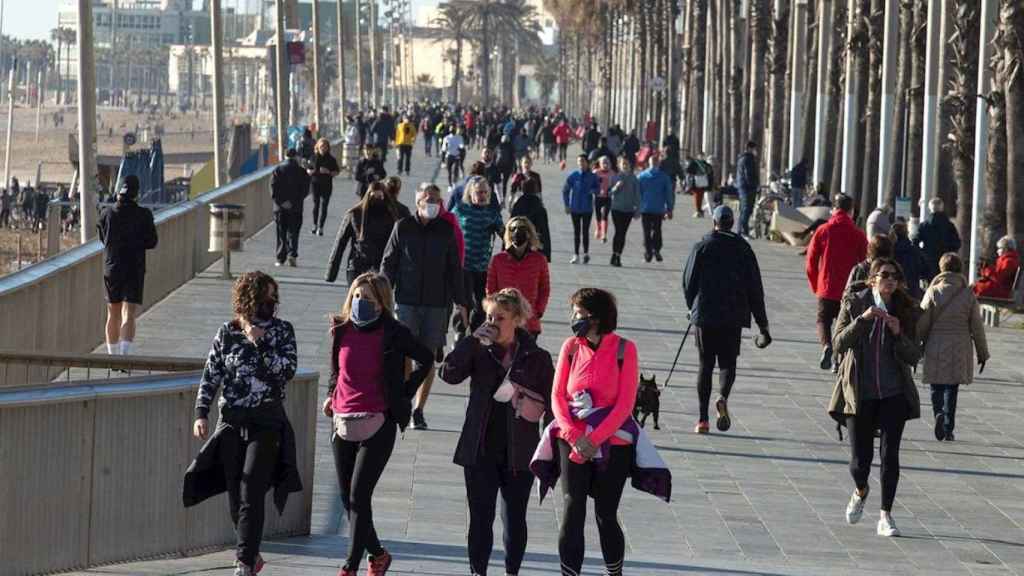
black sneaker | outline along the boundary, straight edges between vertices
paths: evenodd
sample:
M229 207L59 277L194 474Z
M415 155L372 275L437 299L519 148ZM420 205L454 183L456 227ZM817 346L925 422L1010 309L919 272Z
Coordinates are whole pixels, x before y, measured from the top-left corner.
M652 259L652 253L648 252L646 252L644 256L644 258L645 262L650 263Z
M935 416L934 429L934 435L937 441L942 441L946 439L945 426L944 427L945 421L944 414L940 413Z
M414 409L412 415L412 423L411 428L415 430L426 430L428 427L422 412L422 410Z
M723 432L728 431L731 426L731 419L728 411L727 402L725 398L720 397L716 402L716 409L717 415L716 426L718 430Z
M622 266L620 258L620 256L618 255L613 254L611 258L610 265L614 267L620 267Z
M656 261L659 262L663 262L663 258L659 251L656 251L654 255Z
M823 350L820 359L819 365L822 370L830 370L832 367L832 363L833 351L831 346L826 346Z
M945 441L950 442L955 441L955 437L953 432L951 431L947 433L946 432L944 439Z

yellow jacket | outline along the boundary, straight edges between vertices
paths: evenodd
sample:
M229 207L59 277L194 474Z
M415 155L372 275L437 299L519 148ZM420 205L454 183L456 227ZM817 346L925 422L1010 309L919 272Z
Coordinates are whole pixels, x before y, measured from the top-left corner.
M396 129L395 142L396 146L413 145L416 137L416 127L410 122L406 120L399 123Z

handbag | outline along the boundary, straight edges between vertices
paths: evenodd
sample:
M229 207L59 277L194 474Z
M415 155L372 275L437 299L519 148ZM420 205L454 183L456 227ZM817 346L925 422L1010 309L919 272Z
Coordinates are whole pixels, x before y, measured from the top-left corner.
M545 400L543 396L525 387L510 381L515 389L511 402L515 412L515 416L533 423L539 423L546 410Z

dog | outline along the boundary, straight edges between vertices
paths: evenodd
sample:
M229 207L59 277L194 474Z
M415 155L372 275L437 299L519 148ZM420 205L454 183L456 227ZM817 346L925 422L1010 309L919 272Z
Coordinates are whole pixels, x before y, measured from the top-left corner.
M659 420L660 404L660 397L661 391L656 382L656 376L651 376L649 380L641 374L637 394L633 417L638 420L641 427L644 427L648 416L653 415L654 425L654 430L660 430Z

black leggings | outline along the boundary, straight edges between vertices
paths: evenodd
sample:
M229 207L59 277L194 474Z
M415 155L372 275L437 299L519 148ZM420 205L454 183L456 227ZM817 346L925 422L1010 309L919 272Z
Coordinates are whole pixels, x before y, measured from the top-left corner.
M314 190L313 195L313 226L322 229L326 220L328 208L331 197L331 192L318 192Z
M662 226L664 218L664 214L650 214L646 213L641 215L642 221L642 227L644 235L644 243L645 253L650 254L660 253L662 246Z
M462 164L459 156L448 154L445 160L447 169L449 186L453 185L460 179L462 172Z
M558 157L559 161L565 161L567 156L568 143L560 143L556 146L558 146Z
M254 566L262 542L265 514L265 497L277 459L281 441L280 430L249 427L244 435L239 427L229 427L221 432L219 447L228 496L230 514L237 536L237 560L250 567Z
M486 294L487 271L481 272L469 270L464 270L463 275L464 279L465 293L471 301L470 311L470 325L467 332L472 333L483 323L485 316L483 309L483 300Z
M589 254L589 231L592 215L589 211L585 213L571 213L574 235L574 254L579 255L580 242L582 237L583 250L585 254Z
M892 509L900 475L899 450L908 410L908 404L904 394L879 400L875 399L860 399L856 416L848 416L847 420L851 449L849 468L857 488L862 490L867 488L874 452L874 435L876 428L882 431L879 445L881 494L881 510L888 512Z
M332 433L332 447L342 503L347 515L349 530L349 548L344 568L356 572L364 554L377 555L384 551L373 523L371 502L374 490L392 453L396 438L397 424L389 418L373 436L363 442L349 442Z
M595 217L598 222L603 222L607 221L611 203L611 197L595 197L594 204Z
M709 421L709 408L712 386L712 376L717 362L719 370L719 394L727 400L736 378L736 368L741 338L741 327L697 327L695 336L700 356L697 387L699 400L699 420L703 422Z
M613 210L611 214L614 226L613 244L613 253L620 256L623 252L628 230L633 218L633 214L628 212L622 212Z
M495 459L484 457L476 466L464 468L464 474L470 518L467 537L468 553L471 573L483 576L487 574L487 569L493 546L493 530L497 497L500 490L502 506L503 540L505 554L505 574L517 575L527 547L527 512L534 476L527 470L509 471L506 464Z
M576 576L580 573L585 553L584 527L586 516L588 495L593 497L596 520L602 552L608 576L621 576L625 550L625 538L617 516L617 512L625 483L633 461L633 446L610 446L607 466L600 470L594 462L578 464L568 459L572 449L564 440L558 440L564 507L559 539L559 552L562 576Z

